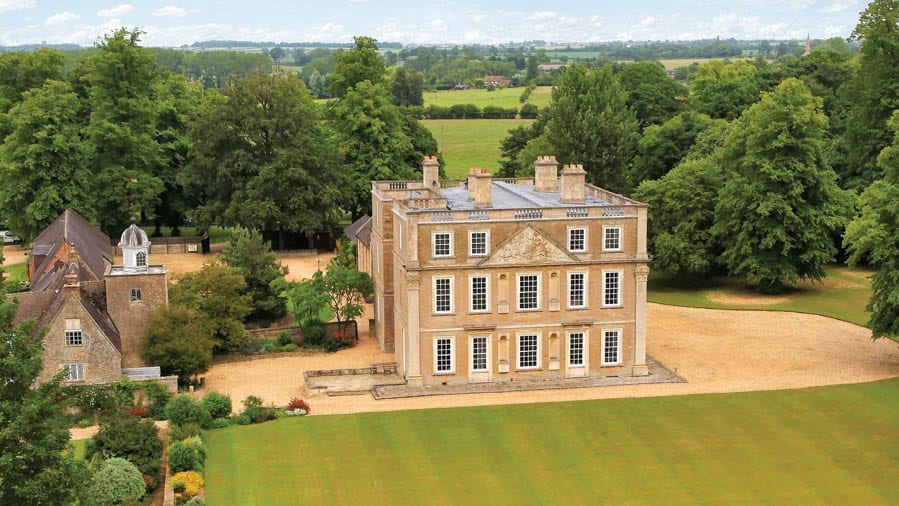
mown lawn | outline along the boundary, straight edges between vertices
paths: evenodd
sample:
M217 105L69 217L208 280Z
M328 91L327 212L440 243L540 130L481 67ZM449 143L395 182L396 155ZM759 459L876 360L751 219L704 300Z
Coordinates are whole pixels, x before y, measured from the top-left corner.
M435 105L445 107L460 104L473 104L481 108L489 105L507 108L515 107L519 109L522 104L518 101L525 87L510 88L502 88L491 91L484 89L452 90L446 90L423 93L424 106ZM542 108L549 104L552 90L552 86L542 86L534 89L526 103L530 103Z
M860 269L851 269L845 266L830 266L825 269L828 277L823 284L811 283L803 285L802 289L775 296L762 296L745 287L742 280L734 278L716 278L679 280L653 274L650 279L647 299L651 302L696 307L723 309L755 309L789 311L829 316L865 326L871 315L864 309L872 293L869 277L874 272ZM770 303L731 302L725 303L710 299L710 291L722 291L737 297L748 296L754 299L761 298L780 302Z
M899 504L899 378L872 383L781 391L426 410L284 419L256 426L236 427L208 432L207 501L211 506L265 504L635 504Z
M8 265L2 265L3 275L5 280L11 282L28 282L28 273L27 262Z
M487 168L494 172L499 169L500 143L508 134L509 129L528 124L533 120L505 119L479 119L477 120L423 120L422 124L429 129L438 143L438 147L442 152L447 165L446 171L449 178L458 178L465 177L471 167Z

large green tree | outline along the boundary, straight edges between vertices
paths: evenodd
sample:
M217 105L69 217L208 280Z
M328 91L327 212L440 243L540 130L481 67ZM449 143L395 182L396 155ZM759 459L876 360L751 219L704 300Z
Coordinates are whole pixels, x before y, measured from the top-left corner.
M52 505L76 504L82 497L90 476L83 462L75 459L68 451L70 436L62 406L57 400L61 395L60 376L35 388L34 382L43 368L41 333L34 333L33 322L13 324L18 304L0 296L0 393L0 498L0 504L19 505L31 504Z
M255 228L283 237L284 233L311 233L336 221L336 211L343 198L340 189L345 176L337 169L336 156L308 90L296 76L282 73L268 74L255 73L245 78L233 78L221 92L207 92L190 128L192 160L181 174L181 182L202 201L196 212L198 223L205 227L214 224Z
M11 109L9 114L11 130L0 148L0 213L8 218L8 226L27 241L33 238L67 208L74 208L91 220L96 217L92 172L86 165L85 146L80 134L82 109L79 98L68 83L60 81L48 81L43 86L24 93L21 101Z
M692 109L705 114L713 118L731 120L735 119L748 107L758 100L762 85L757 68L752 62L742 61L731 63L716 60L701 65L691 80L689 102Z
M329 76L331 97L342 97L350 90L362 82L367 81L374 85L386 83L386 61L378 54L377 40L366 36L357 36L353 39L356 46L349 50L336 53L336 69Z
M332 102L329 113L338 139L341 157L351 180L344 197L343 204L355 219L371 210L371 180L410 179L414 176L417 165L421 163L420 157L414 165L409 162L416 157L416 151L411 138L405 132L405 120L396 106L391 103L391 97L384 86L365 81L357 84L341 98Z
M238 270L243 276L247 283L246 293L252 297L252 310L248 318L255 320L273 320L285 315L286 311L284 300L279 296L273 284L277 285L283 283L287 270L278 260L269 243L264 241L260 233L250 229L238 228L232 231L229 243L220 256L223 263Z
M884 174L884 178L875 182L860 196L861 214L847 226L845 241L850 253L850 264L868 263L878 269L872 279L873 293L866 308L872 313L869 325L872 329L874 339L887 336L899 339L899 110L893 116L890 124L895 133L893 143L882 151L878 158L878 163Z
M629 186L625 171L634 155L638 136L638 124L633 111L627 105L627 95L613 75L610 66L590 70L581 64L574 64L565 71L553 91L551 100L552 114L546 126L545 138L552 150L550 154L555 154L562 163L582 163L589 182L617 192L626 192Z
M52 49L42 48L36 51L8 51L0 53L0 113L5 113L21 100L25 92L43 86L47 80L63 80L63 71L66 61L65 53Z
M148 323L148 337L143 342L141 352L147 362L161 367L163 375L177 375L182 386L187 384L193 376L206 372L209 368L212 359L214 343L212 339L212 332L207 324L206 317L198 311L180 304L172 304L162 309L151 317Z
M861 14L858 24L852 34L852 38L861 41L861 51L855 76L851 83L847 84L846 94L851 102L846 121L846 128L842 144L846 152L845 171L841 174L843 187L861 190L883 175L876 164L878 154L890 143L892 135L886 123L895 110L899 108L899 24L899 0L873 0Z
M821 100L813 96L806 86L793 77L782 82L773 92L764 94L760 102L749 108L731 128L722 150L722 164L726 169L725 182L717 202L714 232L725 247L720 259L732 274L745 276L748 281L765 289L777 289L784 285L795 286L800 279L819 280L825 276L823 267L835 257L834 237L845 224L853 206L850 196L836 185L836 175L827 163L824 150L828 118L821 112Z
M658 61L643 61L625 65L621 71L616 76L627 94L627 104L633 109L642 129L650 125L661 124L685 108L687 89L675 80L668 77L663 66Z
M156 175L165 161L156 134L157 114L156 101L153 91L159 78L153 53L139 46L141 31L122 28L104 37L98 45L96 53L84 62L84 79L88 85L90 116L85 132L95 184L94 195L101 227L108 233L118 232L128 223L130 216L151 217L164 189L163 181Z
M637 153L630 168L630 176L632 184L636 186L642 181L660 178L677 165L685 156L696 140L697 136L716 121L724 122L721 120L713 120L705 114L692 111L685 111L671 118L660 125L651 125L645 129L637 145Z

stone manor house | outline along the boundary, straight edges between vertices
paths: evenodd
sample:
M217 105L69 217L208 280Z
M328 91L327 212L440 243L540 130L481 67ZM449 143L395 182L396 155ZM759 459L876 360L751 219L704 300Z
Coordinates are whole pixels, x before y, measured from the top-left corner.
M584 182L586 173L579 164L560 167L554 157L540 157L535 164L535 178L494 179L485 169L472 169L465 181L440 181L436 157L424 159L422 181L377 181L372 183L372 217L356 235L360 242L359 267L372 273L375 289L375 333L382 349L395 352L399 372L410 384L431 385L560 378L646 375L646 291L648 274L647 205Z
M35 319L37 329L44 328L44 369L38 377L38 382L46 382L61 369L67 372L67 384L99 384L112 382L124 376L134 379L159 379L170 388L176 388L177 377L159 378L158 368L147 368L140 354L140 347L148 332L148 320L153 313L168 304L167 271L166 265L154 265L149 262L150 242L145 232L133 224L124 231L118 244L123 258L122 265L113 265L114 251L110 239L76 212L68 209L34 239L28 266L31 291L14 295L20 304L16 320Z

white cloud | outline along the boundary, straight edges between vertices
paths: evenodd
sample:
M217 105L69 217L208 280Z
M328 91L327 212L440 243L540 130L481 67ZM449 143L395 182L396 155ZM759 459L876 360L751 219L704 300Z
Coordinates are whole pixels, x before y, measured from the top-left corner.
M528 20L533 21L546 21L553 20L558 18L558 14L553 11L540 11L536 12L527 18Z
M77 14L69 12L62 12L53 15L49 17L44 21L44 25L49 26L57 25L62 24L71 23L81 18L81 16Z
M17 10L24 9L32 7L36 4L36 0L0 0L0 14Z
M350 3L367 3L368 0L350 0Z
M121 4L111 8L106 9L102 9L97 12L97 16L102 17L110 18L120 16L134 10L134 6L130 4Z
M172 5L168 5L156 10L152 14L153 16L160 17L171 16L182 17L187 15L188 11L181 7Z
M822 9L823 13L831 14L835 14L843 11L847 9L855 4L854 0L853 2L836 2Z

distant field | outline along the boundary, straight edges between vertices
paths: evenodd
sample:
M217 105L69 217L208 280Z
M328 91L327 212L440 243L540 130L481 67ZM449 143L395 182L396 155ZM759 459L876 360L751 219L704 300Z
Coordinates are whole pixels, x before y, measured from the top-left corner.
M507 108L513 107L520 108L519 98L524 90L523 86L513 88L503 88L490 91L484 89L450 90L431 92L424 92L423 97L425 106L432 105L447 107L459 104L473 104L481 108L489 105ZM542 108L549 104L552 88L551 86L543 86L535 89L531 94L527 102Z
M688 66L695 62L701 64L717 60L723 60L726 58L683 58L681 59L663 59L659 61L665 66L666 70L675 70L678 68ZM752 60L752 57L730 57L725 59L732 61L745 60Z
M438 143L438 147L443 153L447 166L447 176L451 178L460 178L465 176L471 167L488 168L492 173L499 169L500 141L507 136L509 130L517 126L529 124L532 120L492 119L478 119L476 120L423 120L422 122L431 132Z
M899 437L899 378L870 383L778 391L423 410L281 419L261 425L231 427L204 433L209 450L206 468L206 501L210 505L364 504L368 505L443 504L896 504L899 499Z

